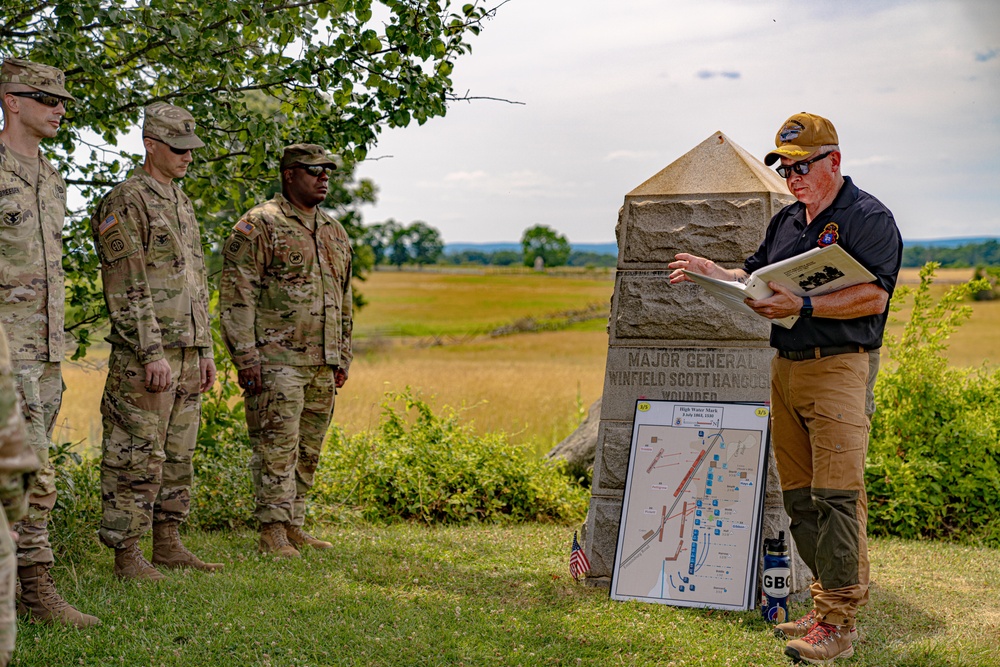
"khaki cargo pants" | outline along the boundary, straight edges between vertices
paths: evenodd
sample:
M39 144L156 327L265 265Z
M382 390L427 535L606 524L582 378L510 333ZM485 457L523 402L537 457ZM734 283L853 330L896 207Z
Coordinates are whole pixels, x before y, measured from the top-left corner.
M153 393L145 390L145 369L129 347L114 345L109 360L109 371L102 402L103 428L101 475L103 510L99 536L105 546L116 547L131 538L141 536L150 529L152 521L185 521L189 513L193 470L192 461L201 415L199 348L168 348L164 352L171 369L172 384L165 392Z
M810 589L815 608L821 619L830 624L853 626L858 608L868 601L869 561L866 528L868 511L864 480L864 468L868 442L869 422L866 410L870 357L865 352L798 361L788 360L775 356L771 366L772 431L785 508L791 520L790 529L801 557L814 573L815 581Z
M12 360L12 366L30 443L39 459L41 467L28 490L28 513L12 527L19 536L17 547L17 566L30 566L36 564L50 564L54 562L47 525L48 519L56 502L56 490L54 469L49 460L51 438L60 408L64 386L62 380L60 363L29 360Z
M305 514L305 495L312 487L322 448L332 417L335 399L335 366L301 366L263 365L261 369L264 391L259 395L245 397L245 408L249 436L253 449L250 466L256 495L255 517L262 523L282 522L302 526Z

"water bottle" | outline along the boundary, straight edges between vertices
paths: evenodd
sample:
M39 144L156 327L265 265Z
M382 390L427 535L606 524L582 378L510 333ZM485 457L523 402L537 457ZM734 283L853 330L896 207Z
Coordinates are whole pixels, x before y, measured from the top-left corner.
M764 546L765 551L764 558L763 584L764 602L762 612L765 620L774 623L781 623L788 619L788 610L787 606L790 589L790 557L784 537L784 531L780 531L777 539L764 539Z

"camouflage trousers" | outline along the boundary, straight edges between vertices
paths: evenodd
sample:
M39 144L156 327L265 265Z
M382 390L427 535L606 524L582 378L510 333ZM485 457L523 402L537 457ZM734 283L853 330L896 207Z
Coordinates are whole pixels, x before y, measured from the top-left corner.
M56 501L55 473L49 459L50 440L60 408L64 386L62 380L60 363L29 360L12 360L15 378L30 443L39 459L40 468L28 491L28 510L24 518L14 524L13 528L19 535L17 546L17 561L19 566L28 566L36 564L51 564L54 560L48 533L47 522Z
M148 531L153 521L185 521L189 512L193 473L192 460L201 414L199 348L168 348L164 352L171 369L172 384L165 392L152 393L145 390L145 369L129 347L114 345L109 359L109 371L102 402L103 428L101 478L103 509L99 537L106 546L115 547Z
M256 495L255 517L262 523L287 522L301 526L304 520L305 495L312 486L323 443L332 418L335 400L334 366L289 366L263 365L262 372L264 391L257 396L246 396L245 405L249 436L253 449L250 466Z
M0 667L6 667L7 663L6 656L14 651L16 631L16 616L15 589L17 574L17 560L14 542L9 533L9 526L4 512L0 510Z

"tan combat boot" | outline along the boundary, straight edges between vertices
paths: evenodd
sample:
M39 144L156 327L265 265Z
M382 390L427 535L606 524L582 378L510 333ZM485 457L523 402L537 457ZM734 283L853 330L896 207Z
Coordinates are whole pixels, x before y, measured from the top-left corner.
M831 625L824 622L818 622L801 638L793 639L786 644L785 655L792 659L794 664L806 663L813 664L831 664L835 659L851 657L854 651L850 636L849 627Z
M21 587L21 595L18 604L18 613L26 615L36 622L65 625L83 628L100 625L101 621L97 618L80 612L63 599L56 589L49 571L50 564L34 564L36 565L18 567L18 577Z
M329 542L321 540L304 531L301 526L296 526L289 524L285 524L286 534L288 539L295 548L300 549L306 546L310 546L315 549L329 549L333 548L333 544Z
M223 568L223 563L207 563L202 561L185 547L181 541L178 529L178 522L168 521L153 524L153 548L152 561L153 565L168 568L191 568L208 572L212 572Z
M818 621L816 609L814 608L804 616L796 620L791 620L775 626L774 631L775 636L779 638L793 639L803 637L815 626ZM852 642L858 641L859 633L857 626L852 626L849 630L849 635Z
M122 580L145 581L157 581L165 579L165 575L154 568L144 556L138 545L138 538L132 538L115 550L114 575Z
M260 538L258 550L263 553L272 554L283 557L299 557L300 553L288 540L284 524L278 522L261 524Z

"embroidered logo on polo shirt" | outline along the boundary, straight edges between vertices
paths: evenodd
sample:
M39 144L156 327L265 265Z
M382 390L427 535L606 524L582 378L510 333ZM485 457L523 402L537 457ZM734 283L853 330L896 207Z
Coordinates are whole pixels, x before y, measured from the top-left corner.
M832 222L826 225L823 230L818 239L818 244L821 248L836 244L839 238L838 225Z

